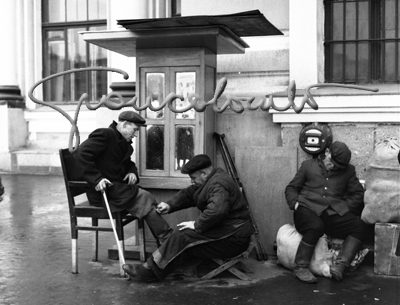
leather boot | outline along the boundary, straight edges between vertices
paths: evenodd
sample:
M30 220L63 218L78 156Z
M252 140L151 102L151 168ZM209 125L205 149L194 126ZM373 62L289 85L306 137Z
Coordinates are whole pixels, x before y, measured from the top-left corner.
M348 236L342 245L342 248L335 263L331 266L330 270L333 278L340 282L343 278L345 269L349 266L352 261L362 245L361 241L351 236Z
M293 270L293 276L306 283L317 283L317 278L310 272L309 267L310 262L315 249L315 245L310 245L302 241L301 241L297 250L295 261L295 267Z
M145 218L144 218L151 231L153 235L157 240L161 244L169 237L173 230L170 228L168 224L160 214L156 212L157 211L153 208L146 216Z

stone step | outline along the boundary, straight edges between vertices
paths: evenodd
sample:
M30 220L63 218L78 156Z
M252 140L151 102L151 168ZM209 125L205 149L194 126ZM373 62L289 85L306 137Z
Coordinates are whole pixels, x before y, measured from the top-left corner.
M34 174L51 174L62 175L60 160L58 150L45 150L25 149L11 152L11 173Z

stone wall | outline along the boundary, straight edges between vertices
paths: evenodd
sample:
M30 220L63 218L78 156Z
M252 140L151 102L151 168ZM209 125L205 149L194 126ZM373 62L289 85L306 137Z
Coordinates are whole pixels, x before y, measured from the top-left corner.
M352 156L351 163L356 167L356 171L359 179L365 179L366 167L374 149L375 144L387 137L395 137L400 140L400 123L384 124L360 123L344 124L346 123L333 123L329 125L332 131L333 141L337 140L346 143L352 152ZM298 168L303 161L312 157L312 156L301 149L299 142L299 138L300 132L303 127L303 124L282 124L282 146L294 146L298 147Z

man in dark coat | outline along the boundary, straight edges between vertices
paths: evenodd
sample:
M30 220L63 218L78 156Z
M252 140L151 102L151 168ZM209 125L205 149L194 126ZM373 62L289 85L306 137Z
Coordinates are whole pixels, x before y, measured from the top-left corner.
M356 176L355 167L349 163L351 158L351 152L345 143L336 141L321 155L316 158L304 161L296 175L285 189L285 196L290 209L294 210L294 221L297 231L303 235L295 257L295 267L293 272L294 276L304 282L313 283L317 280L308 268L316 245L320 237L325 233L330 236L338 238L345 239L336 263L331 266L331 274L338 281L342 280L345 268L350 264L361 247L364 236L365 224L360 218L363 206L364 189Z
M220 168L213 168L210 158L206 155L196 155L182 168L181 172L190 176L192 185L180 191L167 202L161 202L157 209L161 214L174 212L185 208L196 207L203 213L194 221L181 222L170 236L151 256L146 263L133 265L126 264L122 267L129 275L140 278L146 281L153 281L165 278L170 273L182 265L189 265L206 258L232 258L245 251L249 244L253 230L249 211L239 188L229 175Z
M91 205L103 206L103 197L99 191L105 190L109 201L111 211L113 212L126 210L131 214L139 219L144 218L155 237L161 241L167 237L172 231L164 219L155 210L157 203L152 194L138 187L139 177L137 168L134 162L131 161L131 156L133 152L132 143L132 139L137 136L140 127L146 126L143 118L133 111L125 111L120 114L117 122L113 121L111 125L107 128L100 128L94 131L89 135L88 139L81 144L76 154L76 159L82 170L84 178L93 188L87 191L87 196Z

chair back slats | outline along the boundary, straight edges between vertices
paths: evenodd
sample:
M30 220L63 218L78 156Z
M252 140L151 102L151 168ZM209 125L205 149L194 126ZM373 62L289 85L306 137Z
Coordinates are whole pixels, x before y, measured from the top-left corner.
M84 181L81 169L79 167L75 159L75 155L71 154L68 149L60 149L60 157L62 169L66 186L67 192L73 197L77 196L85 192L85 190L88 186L86 182Z

